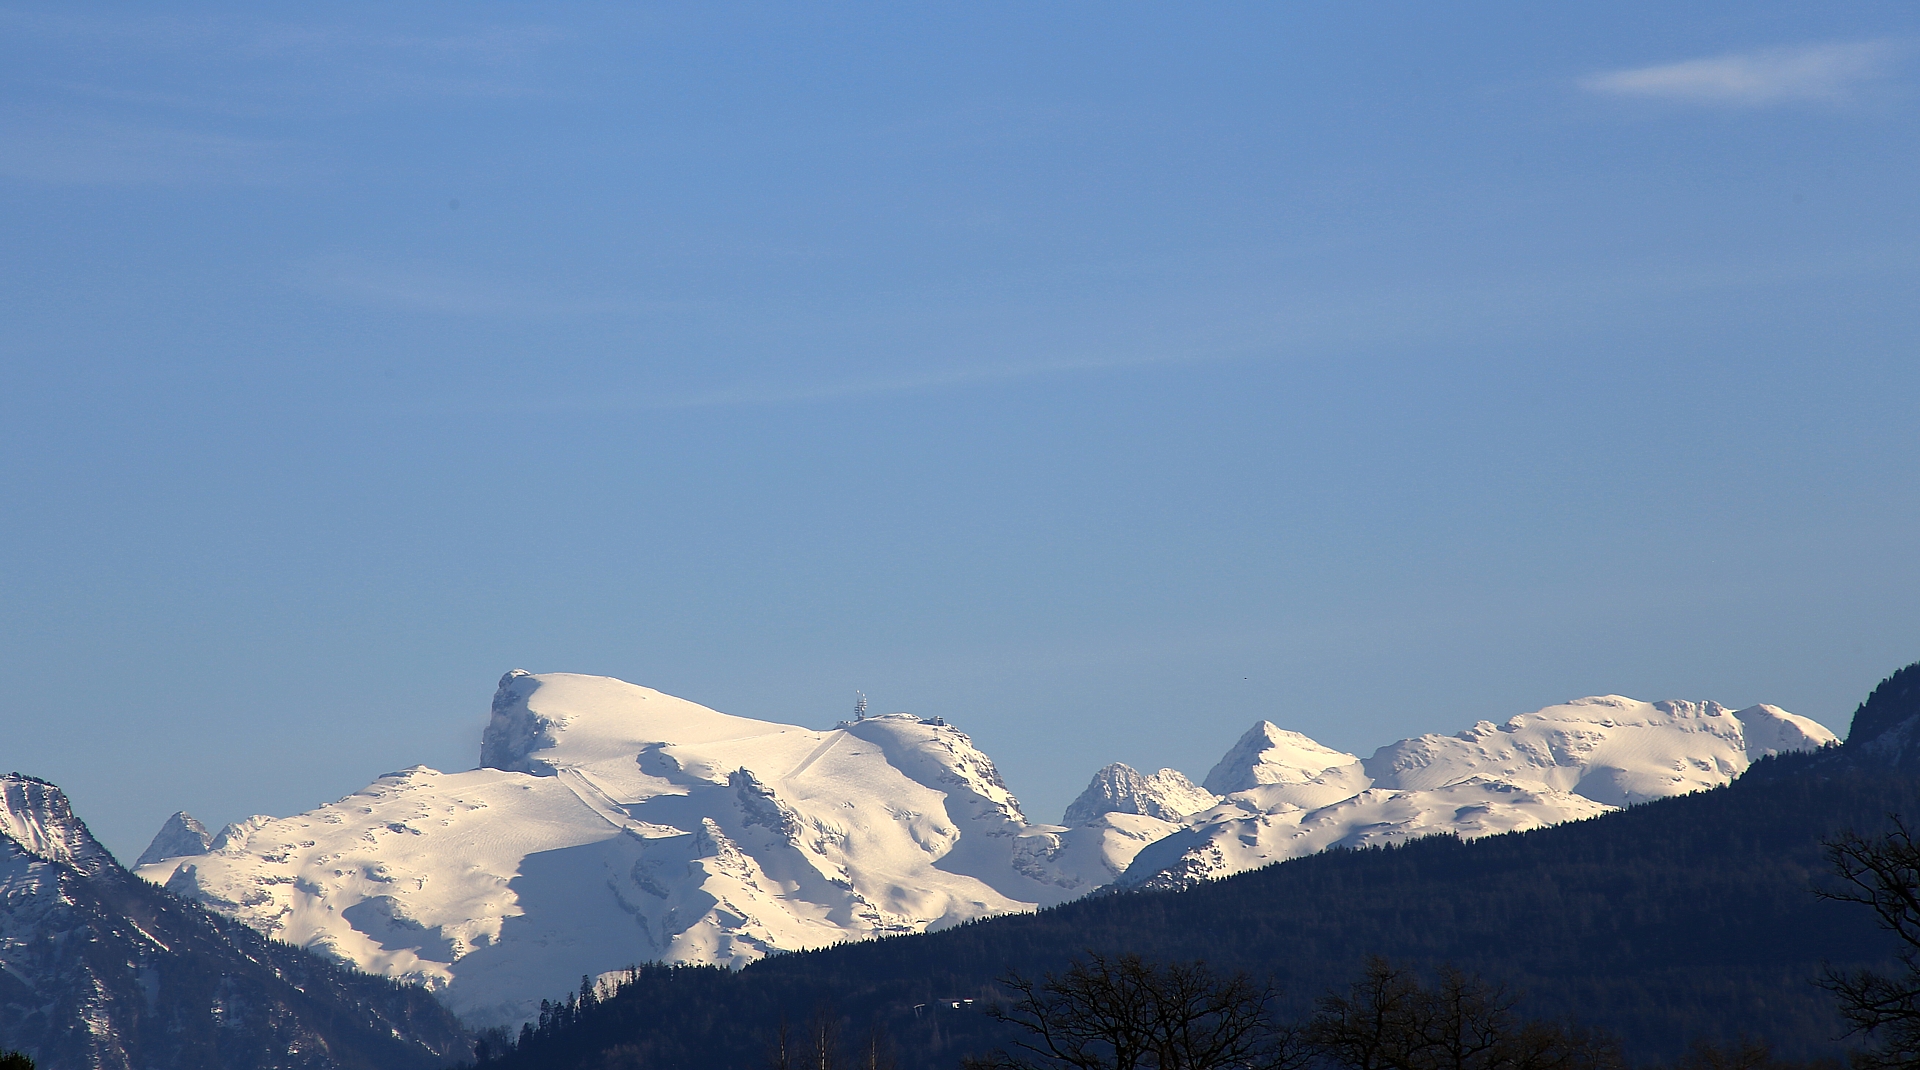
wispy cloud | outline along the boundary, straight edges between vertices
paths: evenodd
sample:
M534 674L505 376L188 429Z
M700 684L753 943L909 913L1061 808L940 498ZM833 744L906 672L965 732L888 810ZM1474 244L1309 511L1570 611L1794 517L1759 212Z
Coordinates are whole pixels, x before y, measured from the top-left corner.
M15 36L130 53L166 53L249 55L279 60L308 55L335 62L345 53L393 52L416 60L423 56L456 56L497 63L516 62L533 57L569 36L552 26L481 24L451 33L370 32L343 24L291 23L254 18L210 17L196 19L169 14L100 16L63 10L26 10L0 6L0 26Z
M1599 73L1581 80L1582 88L1607 95L1714 105L1756 106L1797 102L1836 102L1848 99L1867 83L1888 76L1902 49L1891 41L1866 41L1768 49Z
M570 36L544 25L476 25L454 32L367 32L351 25L275 21L257 18L193 18L166 14L106 17L60 11L26 11L0 6L0 35L16 45L29 44L43 67L48 56L84 59L83 67L100 68L90 82L62 78L36 79L31 69L15 74L37 88L193 110L252 113L297 101L321 101L332 107L351 107L396 97L543 97L539 60ZM151 85L157 78L166 89L156 92Z
M626 316L658 310L662 306L631 295L595 293L565 294L522 282L507 282L449 270L432 264L396 264L365 261L348 257L322 257L295 266L289 281L296 288L325 298L408 309L458 317L518 320L564 320L585 317Z
M805 405L893 395L927 394L1029 380L1109 373L1148 367L1331 356L1386 345L1459 339L1550 338L1575 330L1604 329L1625 311L1699 293L1744 290L1854 275L1912 271L1920 251L1901 245L1826 261L1793 260L1650 270L1642 267L1570 278L1486 280L1440 287L1417 287L1341 300L1304 300L1240 314L1240 322L1210 337L1171 344L1148 341L1132 345L1081 341L1054 351L1009 352L999 359L951 360L952 355L900 353L901 362L918 365L851 374L740 379L725 385L654 390L609 385L586 393L538 391L480 397L467 394L370 406L381 411L484 413L606 414ZM1235 318L1222 308L1214 320Z
M251 138L64 115L15 114L0 113L0 177L63 185L249 186L282 184L306 170L297 145L281 140Z

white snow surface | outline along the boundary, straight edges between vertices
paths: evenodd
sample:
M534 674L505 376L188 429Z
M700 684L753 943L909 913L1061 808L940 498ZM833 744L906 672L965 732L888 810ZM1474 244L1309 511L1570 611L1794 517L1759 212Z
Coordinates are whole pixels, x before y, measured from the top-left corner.
M18 774L0 775L0 833L10 838L27 853L45 861L70 864L91 876L117 865L74 815L65 794L49 782Z
M1350 795L1366 785L1344 788L1358 773L1359 757L1329 748L1300 733L1281 729L1266 720L1255 724L1210 771L1203 783L1206 790L1220 796L1268 785L1293 785L1307 790L1288 794L1290 798L1299 795L1298 805L1322 805ZM1334 785L1333 796L1315 788L1328 784ZM1326 796L1323 802L1310 801Z
M1252 727L1198 786L1170 768L1147 776L1118 763L1103 770L1070 810L1070 827L1029 823L989 760L955 727L898 713L819 730L742 718L611 678L515 671L502 679L482 742L482 768L448 774L421 766L383 776L360 792L292 818L257 817L228 827L202 852L139 867L139 874L268 933L382 974L425 982L474 1025L515 1024L581 979L652 960L739 965L781 951L930 929L1061 902L1109 883L1179 887L1333 847L1385 844L1440 832L1469 838L1595 816L1629 803L1726 784L1759 755L1818 747L1835 738L1816 723L1775 708L1594 697L1381 748L1365 761L1264 721Z
M425 982L475 1024L516 1023L580 979L651 960L743 964L771 953L933 928L1063 901L1112 878L1104 865L1091 883L1063 867L1057 828L1029 825L991 762L957 729L901 713L822 731L731 716L653 690L602 677L516 672L502 679L483 744L484 768L452 774L419 767L383 776L360 792L293 818L254 818L224 830L205 853L143 866L140 874L283 940L328 953L368 970Z
M1424 735L1382 747L1364 762L1262 721L1249 731L1207 778L1207 786L1226 795L1220 805L1187 818L1178 831L1140 850L1118 881L1126 885L1180 887L1337 846L1361 848L1441 833L1470 838L1587 818L1631 804L1726 785L1756 758L1786 751L1811 750L1838 740L1819 723L1765 704L1734 711L1713 702L1667 701L1652 703L1611 695L1585 698L1513 717L1500 726L1484 720L1453 736Z
M1140 773L1124 763L1113 763L1097 772L1087 788L1067 807L1062 820L1069 827L1085 825L1105 814L1143 815L1169 822L1174 822L1213 805L1217 800L1213 794L1199 787L1177 770L1165 767L1150 775Z

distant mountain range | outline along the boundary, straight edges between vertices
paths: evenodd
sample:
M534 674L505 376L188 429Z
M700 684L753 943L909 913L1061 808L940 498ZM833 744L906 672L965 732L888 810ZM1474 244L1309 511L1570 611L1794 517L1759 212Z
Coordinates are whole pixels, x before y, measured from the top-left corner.
M1871 836L1885 829L1889 814L1920 815L1920 664L1884 681L1860 708L1845 746L1762 758L1732 784L1558 825L1473 841L1438 835L1393 846L1329 851L1178 890L1139 889L1094 896L1030 915L1003 917L928 934L773 957L734 972L685 967L643 969L610 997L559 1002L488 1070L597 1070L681 1066L762 1068L783 1025L821 1021L863 1055L871 1040L905 1066L949 1066L1017 1039L983 1009L1010 996L1000 981L1011 970L1034 979L1095 951L1242 969L1279 983L1278 1015L1298 1022L1324 993L1343 990L1373 954L1422 970L1449 964L1508 987L1526 1016L1573 1020L1616 1034L1632 1065L1734 1065L1726 1059L1683 1058L1694 1043L1770 1045L1777 1058L1839 1060L1847 1043L1832 995L1815 984L1825 968L1899 970L1897 942L1862 905L1819 899L1814 889L1837 884L1821 845L1848 828ZM1154 786L1108 775L1103 792L1136 795ZM1405 756L1435 753L1420 745L1387 750Z
M426 983L471 1023L514 1025L535 1015L540 998L573 988L578 979L649 961L743 965L777 952L929 930L1066 902L1103 887L1179 888L1333 847L1374 846L1442 832L1469 838L1593 817L1629 804L1728 784L1758 758L1835 742L1819 724L1775 708L1593 697L1448 735L1401 740L1362 760L1262 721L1241 738L1198 785L1174 769L1144 774L1117 763L1100 771L1058 825L1030 822L987 757L955 726L902 713L859 719L825 731L735 717L616 679L513 671L499 683L477 770L447 774L416 766L304 815L243 821L212 836L187 814L173 817L141 859L140 875L258 930L371 971Z
M366 975L293 947L268 940L251 929L191 905L129 874L94 840L57 786L13 773L0 778L0 1050L25 1050L43 1070L250 1070L271 1067L311 1070L428 1070L468 1056L471 1037L425 990Z

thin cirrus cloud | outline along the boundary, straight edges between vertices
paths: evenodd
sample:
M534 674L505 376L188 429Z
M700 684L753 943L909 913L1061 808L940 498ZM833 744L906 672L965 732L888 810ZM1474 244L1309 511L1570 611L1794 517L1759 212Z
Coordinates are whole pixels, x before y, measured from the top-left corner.
M630 294L598 292L571 295L517 281L505 281L446 270L430 264L390 264L329 255L294 265L287 281L295 289L331 300L384 306L432 314L475 319L549 321L632 316L679 308L685 305L644 299Z
M998 349L1000 359L970 360L951 349L941 352L901 346L893 368L837 376L818 366L811 377L763 379L745 366L733 382L692 389L645 390L607 384L585 393L542 393L539 387L517 390L511 396L460 394L375 406L379 411L605 413L791 406L883 395L925 394L1033 379L1066 377L1149 367L1287 359L1319 359L1390 344L1458 339L1550 339L1639 318L1649 302L1705 293L1761 290L1825 279L1910 274L1920 262L1920 248L1897 244L1833 258L1675 265L1637 265L1563 278L1495 278L1349 295L1344 301L1327 295L1287 302L1264 289L1204 310L1218 330L1209 338L1160 341L1136 331L1127 344L1083 338L1051 351L1028 350L1016 339L985 337L964 342L960 350Z
M1805 102L1842 102L1852 97L1862 86L1889 76L1902 49L1888 40L1765 49L1599 73L1583 78L1579 84L1588 91L1611 96L1707 105L1756 106Z
M58 114L15 114L0 114L0 177L53 185L259 186L285 184L308 170L298 146L285 141L243 137Z
M196 112L256 114L318 104L332 111L394 99L520 97L548 96L538 60L569 35L543 25L487 25L456 33L366 32L358 28L309 22L292 23L245 17L197 18L165 14L111 18L63 11L26 12L0 5L0 53L8 53L16 83L38 92ZM103 71L90 83L36 77L35 72L79 56Z

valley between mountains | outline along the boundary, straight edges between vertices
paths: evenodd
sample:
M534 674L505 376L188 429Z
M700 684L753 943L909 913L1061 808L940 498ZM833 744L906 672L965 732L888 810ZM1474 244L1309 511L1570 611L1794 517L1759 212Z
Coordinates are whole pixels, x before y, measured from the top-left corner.
M603 677L512 671L499 682L476 770L447 773L416 765L303 815L251 818L212 835L185 813L171 818L135 868L140 875L259 932L377 974L424 983L472 1026L513 1025L534 1016L541 998L644 961L742 965L772 954L943 928L987 916L1033 911L1108 888L1180 888L1333 847L1383 845L1441 833L1468 839L1562 823L1729 783L1758 758L1836 743L1824 726L1777 708L1595 696L1446 734L1399 740L1361 759L1262 721L1252 727L1198 783L1170 768L1146 774L1117 763L1099 771L1057 825L1031 821L987 757L954 725L901 713L851 720L826 731L727 715L647 688Z

